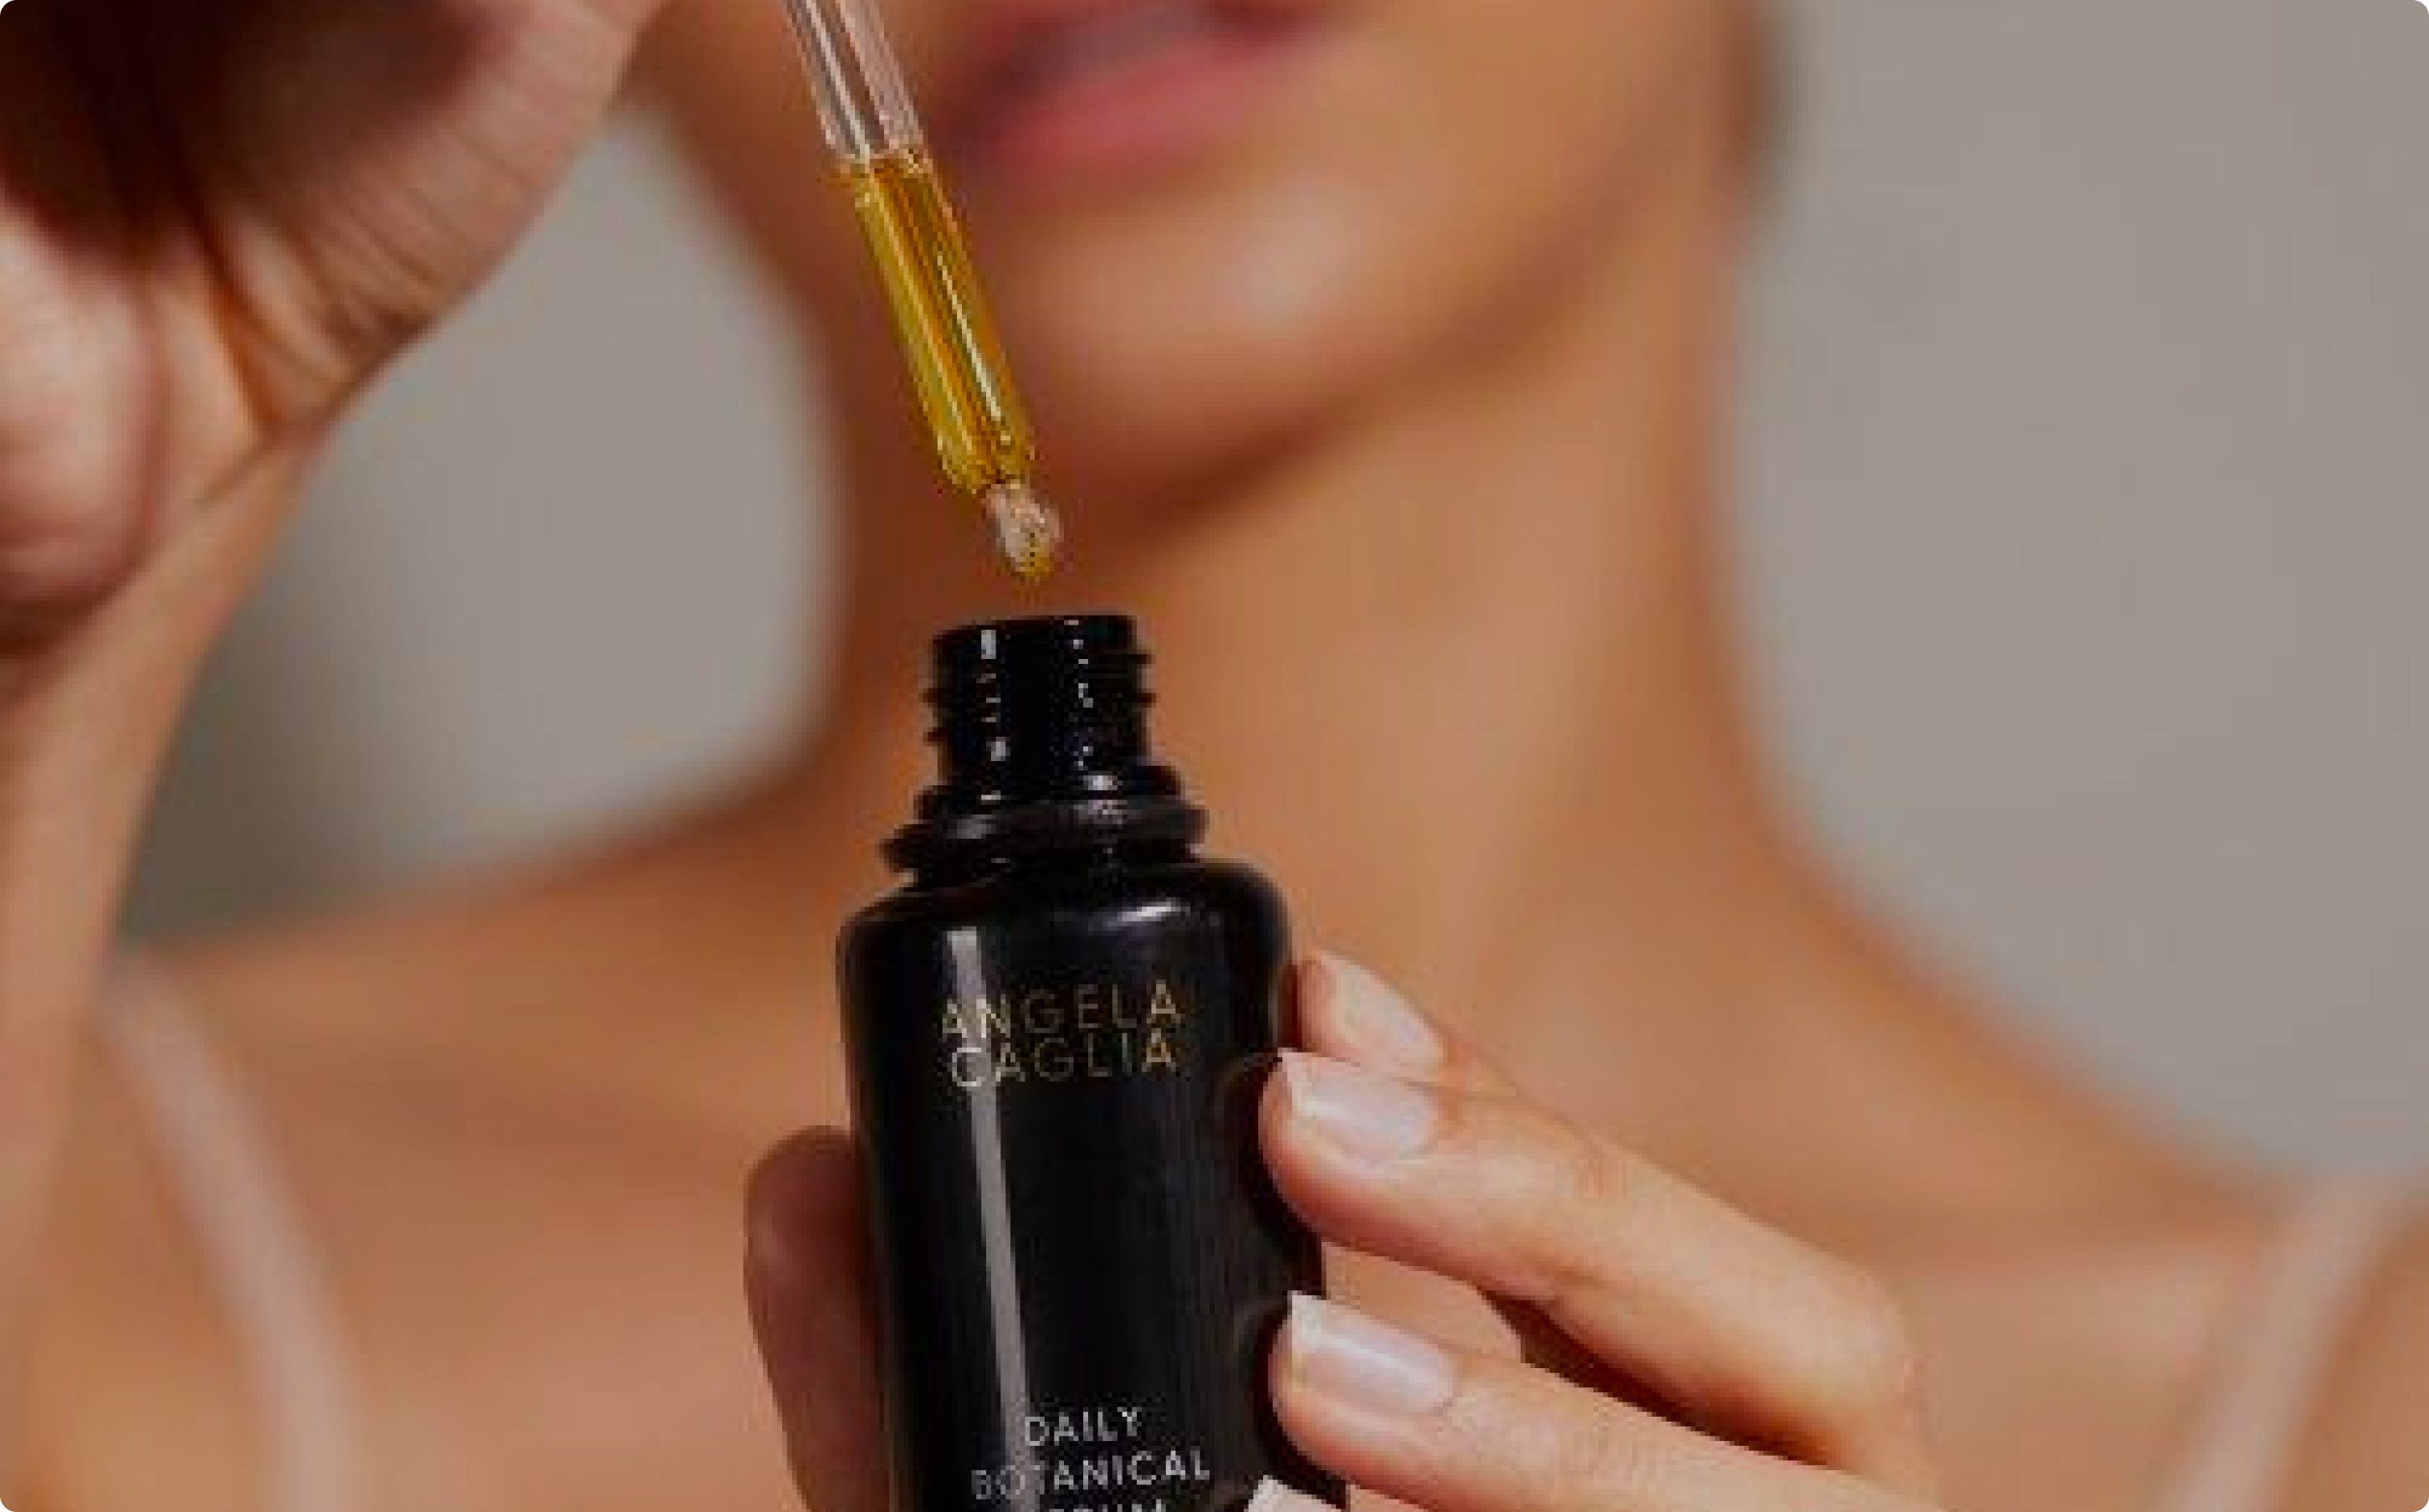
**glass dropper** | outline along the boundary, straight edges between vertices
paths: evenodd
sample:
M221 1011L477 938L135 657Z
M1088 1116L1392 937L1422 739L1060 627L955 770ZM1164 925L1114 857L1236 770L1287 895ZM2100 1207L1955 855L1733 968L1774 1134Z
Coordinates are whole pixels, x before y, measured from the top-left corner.
M919 403L944 471L956 486L984 506L1005 562L1025 581L1042 581L1054 567L1063 536L1060 518L1035 485L1035 445L966 239L923 135L909 89L873 0L785 0L808 65L825 136L841 167L866 240L882 279Z

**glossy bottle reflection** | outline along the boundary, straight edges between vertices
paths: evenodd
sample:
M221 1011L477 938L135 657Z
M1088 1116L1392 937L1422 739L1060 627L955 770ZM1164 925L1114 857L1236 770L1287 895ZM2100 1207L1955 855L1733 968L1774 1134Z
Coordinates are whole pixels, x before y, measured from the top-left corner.
M1125 620L1029 620L955 633L937 643L934 690L943 776L888 851L910 883L853 922L841 951L847 1022L877 1251L892 1473L901 1512L1011 1507L1047 1512L1208 1512L1239 1504L1265 1475L1337 1498L1337 1488L1293 1454L1265 1406L1264 1353L1292 1291L1320 1285L1317 1246L1271 1192L1255 1149L1254 1099L1286 1029L1287 928L1275 892L1251 870L1195 856L1204 819L1147 751L1142 657Z

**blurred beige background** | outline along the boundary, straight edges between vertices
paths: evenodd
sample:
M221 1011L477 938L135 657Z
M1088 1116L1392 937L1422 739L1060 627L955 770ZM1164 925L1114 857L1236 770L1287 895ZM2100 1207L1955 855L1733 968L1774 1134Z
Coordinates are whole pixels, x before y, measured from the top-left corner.
M2429 11L2417 0L2051 0L2005 8L1940 0L1809 0L1790 8L1793 120L1751 320L1743 522L1755 646L1793 778L1843 858L1950 959L2025 1004L2027 1024L2216 1137L2281 1159L2390 1167L2429 1163ZM169 786L139 889L138 928L175 931L311 907L590 830L749 758L817 661L821 551L816 439L801 437L788 359L757 327L750 288L691 214L642 126L628 123L601 147L525 254L456 326L396 374L346 437L310 517L214 670Z

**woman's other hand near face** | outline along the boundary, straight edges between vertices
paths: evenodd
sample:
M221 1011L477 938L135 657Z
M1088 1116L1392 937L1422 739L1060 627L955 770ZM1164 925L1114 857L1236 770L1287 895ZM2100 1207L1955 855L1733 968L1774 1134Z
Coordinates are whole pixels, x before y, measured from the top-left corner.
M317 442L378 366L443 316L514 241L608 107L654 0L19 0L0 12L0 1487L14 1483L28 1294L86 1015L96 999L134 835L194 667L247 586Z

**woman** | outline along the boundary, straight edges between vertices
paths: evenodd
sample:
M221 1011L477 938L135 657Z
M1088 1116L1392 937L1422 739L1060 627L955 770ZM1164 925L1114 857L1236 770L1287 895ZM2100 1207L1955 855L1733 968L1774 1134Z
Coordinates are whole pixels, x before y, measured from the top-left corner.
M844 1117L831 1020L809 1003L834 920L883 884L869 852L918 780L917 649L937 626L1022 606L932 481L769 0L426 0L409 5L22 0L0 28L0 1248L1 1487L31 1509L779 1507L792 1496L732 1283L737 1175L773 1143L753 1192L752 1282L801 1496L826 1512L877 1507L854 1216L831 1127ZM1860 917L1776 805L1744 717L1718 586L1728 304L1762 113L1758 22L1733 0L902 0L891 8L983 247L1081 538L1055 600L1134 612L1162 651L1165 734L1239 851L1281 878L1308 931L1403 985L1328 957L1304 967L1308 1049L1266 1094L1265 1154L1290 1200L1337 1245L1340 1306L1295 1322L1274 1357L1275 1400L1301 1445L1373 1494L1439 1512L2401 1508L2429 1490L2411 1359L2429 1343L2429 1246L2378 1201L2271 1189L2174 1147L2000 1037L1965 993L1919 970ZM535 211L638 55L643 85L834 371L851 514L833 707L761 781L621 845L394 905L110 969L110 928L129 842L183 692L366 374L445 315Z

